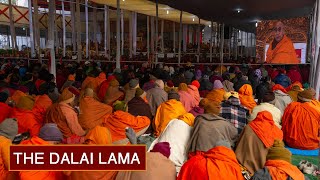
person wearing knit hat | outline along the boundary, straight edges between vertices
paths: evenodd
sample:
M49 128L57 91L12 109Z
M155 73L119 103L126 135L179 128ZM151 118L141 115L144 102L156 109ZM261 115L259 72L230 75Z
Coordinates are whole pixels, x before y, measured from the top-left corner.
M115 111L122 111L127 112L127 104L123 101L116 101L113 105L114 112Z
M150 89L151 90L146 91L147 95L147 102L148 102L151 109L151 110L153 117L156 113L158 107L164 102L168 100L168 95L166 91L164 89L164 83L162 80L158 79L153 83L155 83L155 87Z
M4 179L15 179L14 176L15 173L11 172L8 171L9 167L10 153L10 147L12 144L12 142L17 134L18 134L18 124L16 119L11 118L9 119L5 119L0 125L0 150L1 154L0 157L1 165L0 169L1 173L1 178Z
M129 87L131 88L135 88L135 89L139 87L139 79L131 79L129 82Z
M277 126L280 130L282 126L281 125L282 113L275 105L275 95L274 93L270 91L271 92L266 92L261 99L259 99L260 104L254 107L248 119L248 122L250 122L256 118L259 112L266 111L270 112L272 114L273 120L276 126Z
M180 96L176 91L172 90L168 93L168 100L173 99L178 100L176 101L180 101Z
M312 90L309 89L299 92L297 98L298 98L298 102L303 102L301 103L306 102L311 102L313 99L313 94Z
M223 97L226 91L224 89L223 85L220 80L216 80L214 81L213 90L210 91L206 96L206 98L210 99L212 101L220 103L223 101Z
M139 97L143 98L146 94L145 91L144 92L141 88L137 88L136 90L135 97ZM142 96L143 97L141 97L141 96Z
M179 84L178 93L180 97L180 101L184 106L187 112L191 111L194 107L196 107L198 103L197 102L195 99L188 91L189 88L188 88L187 84L183 83L181 83Z
M159 89L164 89L164 82L162 80L158 79L156 80L155 81L155 86L161 88Z
M194 108L198 106L200 101L200 95L199 91L200 83L196 80L195 80L189 85L188 86L188 93L193 97L195 104L194 103L195 107L192 108Z
M68 104L72 104L74 101L76 97L76 95L75 94L77 93L72 93L70 90L71 90L70 86L69 88L64 89L61 95L60 94L59 102Z
M200 88L200 84L198 80L193 80L191 83L191 85L193 85L199 89Z
M131 79L128 84L129 84L129 88L124 88L126 89L125 92L125 97L124 102L127 103L135 97L136 89L139 88L139 79Z
M43 140L52 142L53 144L57 144L61 142L63 139L63 135L59 129L57 125L58 124L52 123L47 123L40 129L39 136Z
M284 147L284 145L283 141L275 139L273 146L269 149L266 159L267 160L265 164L264 168L257 171L252 178L253 180L266 179L277 179L281 180L294 179L299 179L304 180L305 178L302 172L295 166L291 164L291 157L292 155L290 151Z

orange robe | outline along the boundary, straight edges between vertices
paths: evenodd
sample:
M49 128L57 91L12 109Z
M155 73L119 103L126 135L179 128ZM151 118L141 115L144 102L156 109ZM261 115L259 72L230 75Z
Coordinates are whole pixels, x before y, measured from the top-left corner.
M12 118L16 118L18 122L18 133L20 133L29 132L31 136L37 136L39 133L41 126L36 120L34 115L32 111L30 110L26 110L15 108L13 108Z
M10 151L11 140L3 136L0 136L0 180L13 180L17 178L14 178L15 172L10 172L8 171L9 167Z
M0 102L0 113L1 111L0 116L0 122L1 124L3 120L4 121L5 119L10 117L12 113L12 108L8 105L4 103Z
M43 180L41 179L50 180L60 180L64 179L63 173L58 171L21 171L20 174L20 180ZM49 143L40 138L36 136L35 136L31 138L32 139L22 141L20 144L23 145L49 145Z
M105 120L112 112L112 107L108 105L102 103L98 101L92 97L87 97L89 96L81 98L80 103L80 114L78 119L79 121L80 126L81 125L83 129L91 129L98 125L102 125L102 124Z
M247 110L248 108L251 114L253 108L257 105L253 97L253 91L251 85L247 84L244 85L240 88L238 94L239 92L239 97L241 104L247 108Z
M35 101L34 106L32 110L32 111L35 117L35 118L40 125L42 125L44 121L47 109L52 105L52 101L49 97L48 95L40 95L35 98Z
M274 143L274 139L283 140L283 133L274 123L273 118L271 113L267 111L261 111L263 112L259 112L256 117L253 121L249 123L249 125L254 132L259 138L267 148L270 148Z
M163 103L158 107L154 120L154 125L155 135L158 136L163 132L167 125L171 120L176 119L180 116L186 114L187 112L181 102L174 99L172 99Z
M315 107L315 105L311 102L299 103L301 102L293 102L288 105L284 112L282 119L282 130L284 134L284 140L288 146L294 148L311 150L319 148L319 142L320 138L318 132L319 132L320 116L320 109Z
M281 41L278 43L274 49L272 49L272 41L269 45L266 56L266 62L269 63L292 64L296 64L300 63L300 61L297 57L297 55L295 51L295 49L291 40L285 35L284 35Z
M11 97L12 100L15 101L15 102L17 105L19 101L22 96L28 96L26 94L19 90L16 90L12 96Z
M86 78L82 83L81 89L84 90L85 90L90 83L95 82L95 78L93 77L87 76Z
M193 157L186 162L182 167L179 174L177 180L193 180L197 179L206 180L221 179L240 180L244 179L241 172L238 162L234 153L231 149L222 146L218 146L211 149L207 152L203 153L204 152L199 152Z
M104 125L109 129L112 137L112 142L114 142L126 139L125 128L127 127L131 127L136 132L137 136L140 135L146 131L150 124L150 120L148 117L144 116L139 116L135 117L129 113L121 111L117 111L108 117Z
M222 89L215 89L209 92L206 96L206 98L212 101L220 103L224 100L224 97L223 97L225 93L225 91L222 87Z
M290 163L283 160L268 160L265 165L268 170L270 175L272 178L272 180L286 180L288 177L289 175L292 179L297 180L301 180L305 179L303 173L295 166Z

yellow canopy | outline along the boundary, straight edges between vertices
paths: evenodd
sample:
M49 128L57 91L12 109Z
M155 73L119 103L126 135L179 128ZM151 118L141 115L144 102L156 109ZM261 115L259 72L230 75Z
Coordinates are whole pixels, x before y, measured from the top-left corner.
M126 10L131 11L150 16L156 16L156 3L146 0L120 0L120 8ZM158 12L159 18L167 20L176 22L180 23L180 10L177 10L170 7L166 5L160 4L158 4ZM199 18L195 15L191 14L187 12L183 12L182 17L182 23L185 24L198 24ZM104 4L112 7L117 8L117 0L90 0L98 4ZM208 21L200 19L200 24L206 25L210 25L210 21Z

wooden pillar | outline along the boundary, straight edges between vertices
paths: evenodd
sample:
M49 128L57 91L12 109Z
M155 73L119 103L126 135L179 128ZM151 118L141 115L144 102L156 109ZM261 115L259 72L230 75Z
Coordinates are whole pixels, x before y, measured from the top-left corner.
M119 68L120 70L120 60L121 56L120 47L120 18L121 14L120 9L120 0L117 0L117 14L116 29L117 30L116 35L116 50L117 48L116 55L116 68Z
M179 36L179 43L178 41L179 45L178 60L178 66L180 66L181 58L181 48L182 34L182 11L180 11L180 21Z

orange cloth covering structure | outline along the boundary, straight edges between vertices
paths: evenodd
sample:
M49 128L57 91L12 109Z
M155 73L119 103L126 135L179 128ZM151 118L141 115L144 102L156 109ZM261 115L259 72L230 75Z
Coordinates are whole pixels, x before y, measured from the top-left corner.
M9 167L10 151L11 140L3 136L0 136L0 180L14 180L17 178L13 177L15 172L10 172L8 171Z
M34 115L37 122L41 125L43 124L45 117L47 109L52 105L52 101L49 97L48 95L40 95L35 98L35 102L32 111Z
M221 103L224 99L223 97L225 93L225 91L222 87L222 89L214 89L207 94L206 97L208 99L215 102Z
M41 126L37 121L32 111L31 110L27 110L21 109L15 107L14 109L13 107L12 118L16 118L18 122L18 133L20 133L29 132L31 136L37 136L39 133Z
M299 59L297 57L297 53L296 55L295 49L291 40L285 35L284 35L281 41L278 43L274 49L272 49L272 41L269 45L266 56L266 62L269 63L292 64L296 64L300 63Z
M87 88L87 87L91 82L95 82L95 78L90 76L87 76L86 78L82 83L81 89L83 90Z
M204 153L203 152L199 152L185 163L182 167L177 180L192 180L199 179L204 180L219 179L242 180L244 179L241 172L235 153L230 149L226 147L222 146L217 146Z
M11 117L12 112L13 108L12 108L8 105L5 103L0 102L0 113L1 111L0 116L0 123L6 119L7 118Z
M108 117L105 123L105 127L107 127L110 131L112 137L112 141L113 143L117 141L124 140L126 139L126 136L125 131L126 127L130 127L136 132L137 136L138 136L145 132L149 126L150 124L150 119L147 117L143 116L139 116L135 117L129 113L121 111L117 111Z
M297 180L301 180L305 179L305 178L301 171L295 166L283 160L267 160L265 165L268 170L270 175L272 178L272 180L286 180L288 177L289 175L292 179Z
M253 91L251 85L247 84L244 84L239 90L239 98L242 105L248 109L249 109L250 113L251 113L253 108L257 105L253 97Z
M287 145L294 148L311 150L319 148L319 142L320 138L318 132L319 134L320 114L320 109L315 106L312 102L307 102L303 103L297 102L293 102L288 105L284 112L282 119L282 129L284 136L284 140Z
M251 122L250 121L249 125L254 132L259 138L267 148L270 148L274 143L274 139L283 140L283 133L274 123L273 118L271 113L267 111L263 111L258 113L256 118Z
M180 116L186 114L187 112L184 107L183 104L175 99L171 99L161 104L158 108L156 114L154 118L154 124L155 136L157 137L163 132L167 125L171 120L176 119Z
M20 180L43 180L41 179L50 180L59 180L64 179L64 176L62 172L56 171L20 171ZM23 145L50 145L49 143L40 138L36 136L35 136L31 138L32 139L22 141L20 144Z
M97 180L95 179L104 180L111 180L115 179L118 172L116 171L64 171L66 172L62 172L67 176L69 176L65 179L72 180ZM85 137L85 144L92 145L104 145L111 144L112 142L110 131L106 127L96 126L96 127L89 131L87 135Z
M102 125L102 124L105 120L112 112L112 107L108 105L102 103L98 101L92 97L86 96L80 99L80 114L78 119L79 123L82 127L84 130L89 129L91 129L98 125Z
M19 90L16 90L12 96L11 97L12 100L15 101L16 105L18 103L21 97L26 96L28 95Z

